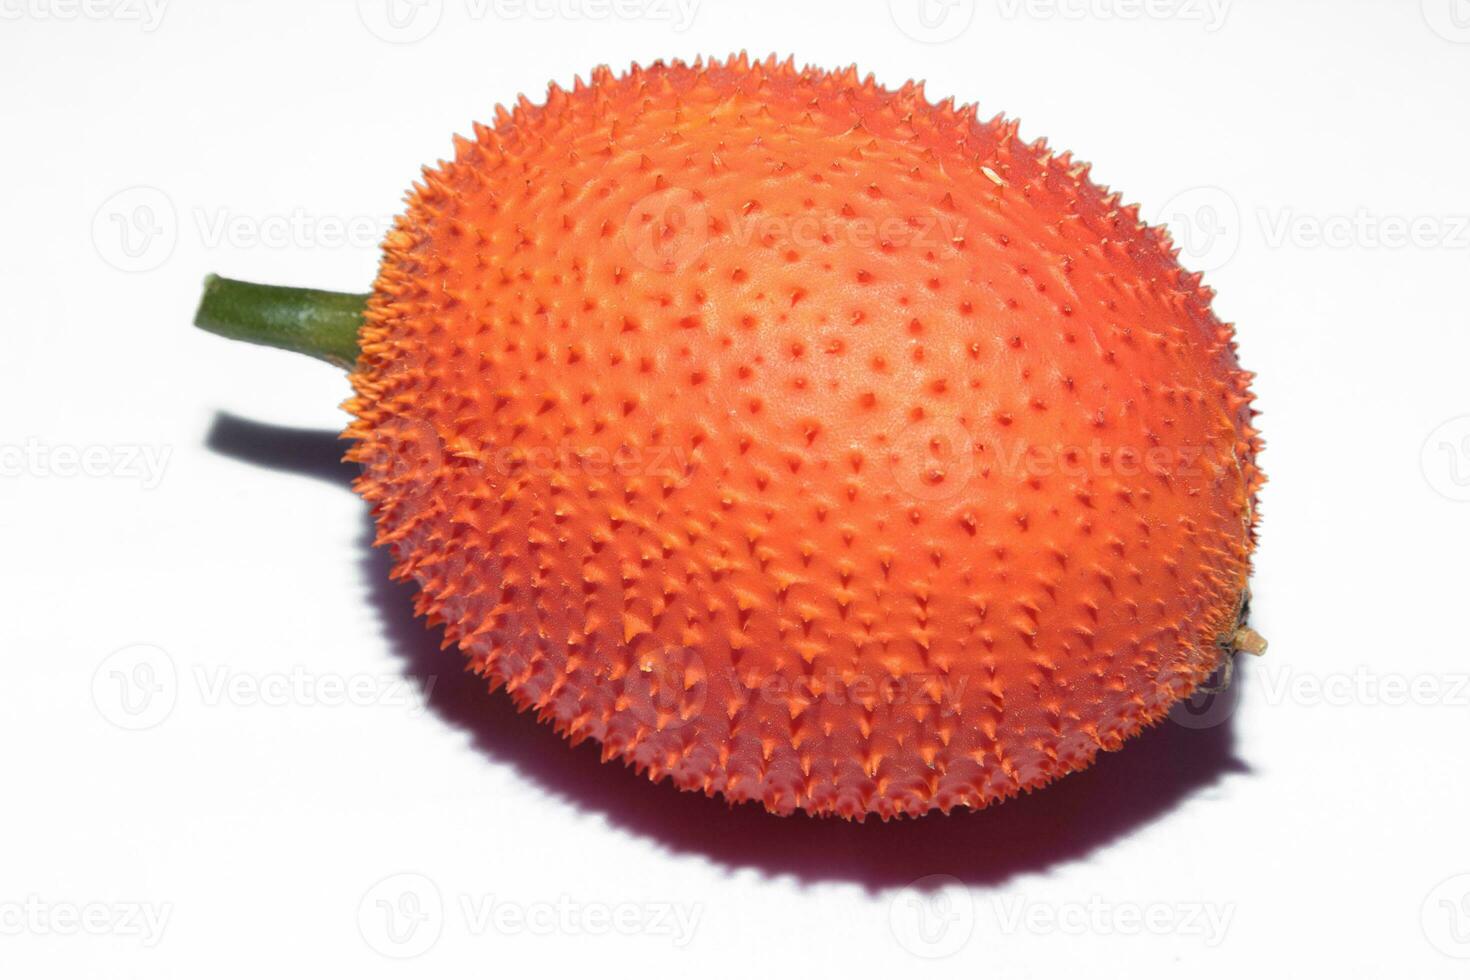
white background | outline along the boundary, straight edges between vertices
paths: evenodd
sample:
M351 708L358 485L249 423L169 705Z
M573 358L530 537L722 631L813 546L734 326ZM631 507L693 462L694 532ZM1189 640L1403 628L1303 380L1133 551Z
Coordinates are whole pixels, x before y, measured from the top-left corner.
M426 0L393 30L384 0L338 3L0 0L0 527L0 973L10 977L519 976L963 975L992 977L1273 975L1287 961L1316 975L1443 977L1470 967L1470 789L1465 556L1470 552L1470 177L1470 5L1462 0L1152 0L1142 14L1126 0L933 0L925 29L913 3L699 0L691 24L656 0L621 0L615 11ZM1269 442L1254 621L1273 643L1226 701L1162 727L1052 789L982 814L863 826L772 817L648 784L488 697L411 617L407 589L388 584L335 441L346 379L308 359L224 342L188 326L203 273L362 291L374 277L378 231L419 169L495 106L590 68L745 48L835 68L854 61L889 85L925 77L930 97L980 103L1096 163L1094 175L1171 225L1237 327Z

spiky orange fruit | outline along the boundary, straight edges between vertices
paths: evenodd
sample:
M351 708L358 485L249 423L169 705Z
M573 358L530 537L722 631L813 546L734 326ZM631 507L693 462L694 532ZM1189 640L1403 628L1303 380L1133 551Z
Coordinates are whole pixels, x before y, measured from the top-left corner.
M1089 180L1086 166L1017 138L1016 125L864 79L740 56L722 63L658 65L616 76L606 69L456 140L454 160L427 171L389 237L361 336L350 450L398 575L418 582L418 605L483 676L576 742L589 737L653 778L787 813L890 816L989 804L1082 767L1158 718L1223 663L1242 620L1260 475L1248 379L1198 277L1182 271L1166 236Z

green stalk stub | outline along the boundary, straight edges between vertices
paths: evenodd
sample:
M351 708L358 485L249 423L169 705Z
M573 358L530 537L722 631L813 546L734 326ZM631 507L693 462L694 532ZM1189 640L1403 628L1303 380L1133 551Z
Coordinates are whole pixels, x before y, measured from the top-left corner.
M203 295L194 322L198 328L229 338L312 355L346 370L352 370L359 355L358 336L369 295L257 284L210 275L205 280Z

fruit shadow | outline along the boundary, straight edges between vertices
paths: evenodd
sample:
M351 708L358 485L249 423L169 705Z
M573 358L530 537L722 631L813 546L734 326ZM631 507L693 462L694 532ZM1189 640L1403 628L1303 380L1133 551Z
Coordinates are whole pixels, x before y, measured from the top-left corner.
M806 883L847 882L875 891L909 885L925 875L951 875L971 885L993 887L1019 874L1039 872L1086 857L1145 828L1232 774L1250 772L1234 752L1233 705L1249 666L1239 663L1231 691L1202 700L1189 711L1130 740L1122 751L1102 754L1093 766L1039 791L981 811L883 822L873 817L862 824L800 816L776 818L755 804L730 805L720 799L679 791L668 780L654 785L624 765L600 762L599 746L590 740L572 749L547 726L516 710L504 692L487 693L485 681L463 670L458 652L440 649L440 634L412 615L412 586L390 581L387 552L372 547L373 525L365 512L361 570L385 632L408 675L423 687L433 680L427 707L442 721L468 733L476 749L495 762L513 767L530 784L578 809L600 814L614 827L649 839L673 853L702 857L730 870L753 869L772 876L788 875ZM340 460L344 446L335 433L275 427L220 413L206 441L211 450L240 461L348 486L356 469Z

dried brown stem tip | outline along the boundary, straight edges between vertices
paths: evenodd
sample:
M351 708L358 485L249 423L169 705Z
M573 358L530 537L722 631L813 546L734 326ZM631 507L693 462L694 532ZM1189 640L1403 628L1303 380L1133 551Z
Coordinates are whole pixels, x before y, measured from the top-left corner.
M1268 647L1268 642L1262 635L1255 630L1248 627L1242 626L1234 634L1232 640L1232 646L1238 651L1257 656L1263 655Z

